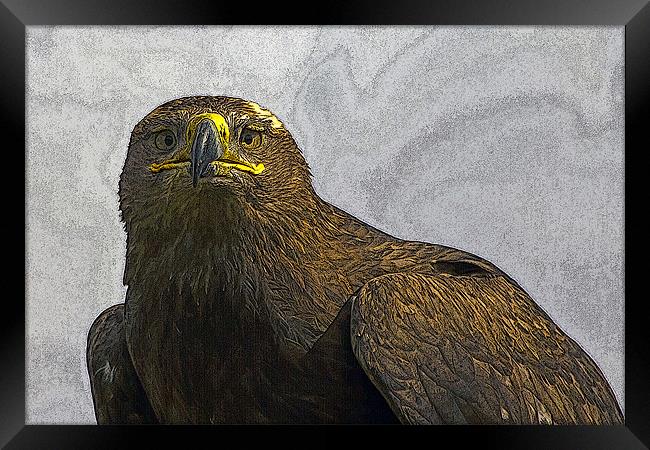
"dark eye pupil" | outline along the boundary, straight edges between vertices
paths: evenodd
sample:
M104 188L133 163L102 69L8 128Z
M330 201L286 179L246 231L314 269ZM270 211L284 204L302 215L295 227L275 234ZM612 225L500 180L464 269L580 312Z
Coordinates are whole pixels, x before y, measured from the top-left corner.
M173 136L169 135L167 135L164 140L165 145L168 146L168 147L173 145L174 141Z
M252 135L248 133L244 135L243 140L247 145L250 145L252 143L253 139Z

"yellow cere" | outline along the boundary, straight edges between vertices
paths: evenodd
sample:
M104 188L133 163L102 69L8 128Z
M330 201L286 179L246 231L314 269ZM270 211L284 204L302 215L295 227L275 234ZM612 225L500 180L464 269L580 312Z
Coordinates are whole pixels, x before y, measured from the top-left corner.
M224 153L224 157L228 158L230 155L229 145L230 133L228 125L225 119L222 115L215 113L204 113L196 115L192 118L187 128L186 137L187 146L190 146L191 138L195 133L199 123L204 119L210 119L210 123L221 142Z

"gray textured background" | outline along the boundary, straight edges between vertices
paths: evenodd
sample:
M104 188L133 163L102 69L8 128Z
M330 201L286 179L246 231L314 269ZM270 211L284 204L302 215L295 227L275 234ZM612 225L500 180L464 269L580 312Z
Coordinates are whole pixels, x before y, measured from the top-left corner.
M180 96L202 94L241 96L270 108L291 130L313 171L315 187L321 196L369 223L398 237L452 245L488 258L518 280L538 302L599 363L622 404L624 388L623 201L623 47L624 28L529 28L407 27L267 28L27 27L28 254L27 303L27 423L95 423L85 363L85 336L92 321L105 307L123 301L125 290L121 282L126 240L118 215L117 185L131 129L140 118L161 103Z

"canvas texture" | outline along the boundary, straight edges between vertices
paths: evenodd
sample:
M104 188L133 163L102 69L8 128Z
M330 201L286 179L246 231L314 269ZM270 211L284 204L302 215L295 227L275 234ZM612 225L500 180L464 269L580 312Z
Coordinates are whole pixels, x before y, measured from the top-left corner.
M95 423L85 356L86 335L93 320L104 308L124 301L125 233L119 217L117 187L133 126L154 107L174 98L192 95L229 95L255 101L277 114L295 138L311 168L317 194L367 223L400 238L437 243L463 249L489 260L513 277L537 302L598 363L624 408L624 27L34 27L27 27L27 138L26 419L29 424Z

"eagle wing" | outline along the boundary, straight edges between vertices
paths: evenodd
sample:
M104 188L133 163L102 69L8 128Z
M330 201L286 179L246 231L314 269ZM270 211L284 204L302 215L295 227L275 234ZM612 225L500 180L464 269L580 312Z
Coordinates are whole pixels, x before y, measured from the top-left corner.
M157 423L157 420L133 366L126 343L124 327L124 304L118 304L107 309L95 320L90 329L87 342L87 367L89 374L97 424L144 424Z
M574 341L564 334L518 285L503 275L486 273L479 276L439 274L394 273L377 277L366 283L353 298L351 317L351 334L353 350L362 367L402 422L416 424L601 424L622 423L623 419L613 392L596 364Z

